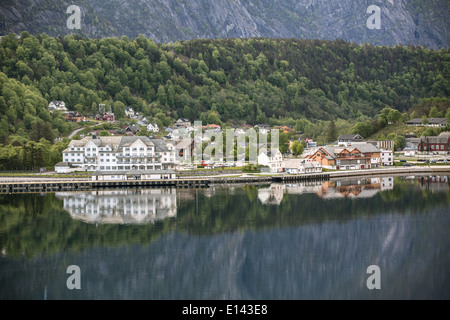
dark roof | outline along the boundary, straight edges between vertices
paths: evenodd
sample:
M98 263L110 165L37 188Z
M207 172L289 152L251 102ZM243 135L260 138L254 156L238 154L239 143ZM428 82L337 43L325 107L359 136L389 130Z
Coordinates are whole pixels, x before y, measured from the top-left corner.
M358 134L343 134L338 137L338 140L355 140L355 139L359 140L363 140L363 137Z
M445 123L447 122L446 118L427 118L429 124L438 124ZM408 119L407 124L422 124L422 118L415 118L413 119L409 120Z

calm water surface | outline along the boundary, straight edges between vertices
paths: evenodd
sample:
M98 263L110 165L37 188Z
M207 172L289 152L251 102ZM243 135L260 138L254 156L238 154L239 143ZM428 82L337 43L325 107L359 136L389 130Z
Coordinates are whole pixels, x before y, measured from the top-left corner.
M450 299L450 196L448 176L393 177L291 184L251 185L202 189L114 189L82 192L0 195L0 299L281 299ZM69 290L66 285L69 265L79 265L81 290ZM368 277L367 268L371 265L379 265L381 289L369 290L366 284Z

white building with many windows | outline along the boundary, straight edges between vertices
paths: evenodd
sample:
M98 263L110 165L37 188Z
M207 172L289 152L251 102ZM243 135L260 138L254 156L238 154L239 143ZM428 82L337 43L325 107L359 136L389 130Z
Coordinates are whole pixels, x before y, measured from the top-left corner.
M264 149L260 151L260 152L257 159L258 164L269 167L270 168L270 172L275 173L283 172L282 171L282 162L283 160L282 155L279 149L273 150L269 149L269 150Z
M77 167L81 171L92 171L151 170L167 170L174 169L175 163L175 150L168 147L162 139L154 139L143 136L94 136L90 137L86 137L80 140L72 140L67 149L63 150L63 162L69 163L73 166Z
M393 158L394 158L392 150L387 150L381 149L380 151L381 165L384 166L392 166L393 164Z

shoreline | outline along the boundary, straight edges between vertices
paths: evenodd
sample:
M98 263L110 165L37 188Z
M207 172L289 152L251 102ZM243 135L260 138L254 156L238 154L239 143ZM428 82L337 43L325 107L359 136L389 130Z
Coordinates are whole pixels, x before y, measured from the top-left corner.
M347 170L305 174L292 174L282 173L278 174L244 173L240 174L208 175L201 175L177 177L175 180L181 181L190 180L206 179L211 183L232 183L233 181L240 182L244 180L249 181L256 181L266 182L270 180L308 180L317 176L326 176L330 179L341 179L357 177L364 177L382 175L397 175L424 174L441 174L450 173L450 165L446 166L430 166L428 167L420 166L385 168L354 170ZM16 183L27 182L31 183L62 182L72 182L76 181L89 182L93 180L89 177L46 177L43 175L30 176L0 177L0 184Z

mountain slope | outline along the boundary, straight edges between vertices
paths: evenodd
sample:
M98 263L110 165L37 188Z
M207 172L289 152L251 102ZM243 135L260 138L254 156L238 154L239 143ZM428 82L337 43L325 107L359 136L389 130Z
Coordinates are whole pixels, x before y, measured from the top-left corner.
M0 36L10 32L19 33L25 30L33 34L44 32L53 36L70 34L74 31L89 37L120 37L124 35L134 38L141 34L152 39L156 42L166 42L199 38L242 38L257 37L319 39L326 40L342 39L358 43L370 43L376 45L410 44L435 48L448 47L450 43L450 6L448 0L387 0L381 1L365 0L361 1L347 0L189 0L95 0L81 0L76 3L82 10L81 30L69 30L66 25L66 21L69 16L65 11L72 2L51 0L4 0L0 8ZM368 29L366 23L371 14L366 11L370 5L376 5L381 9L380 18L380 29Z

